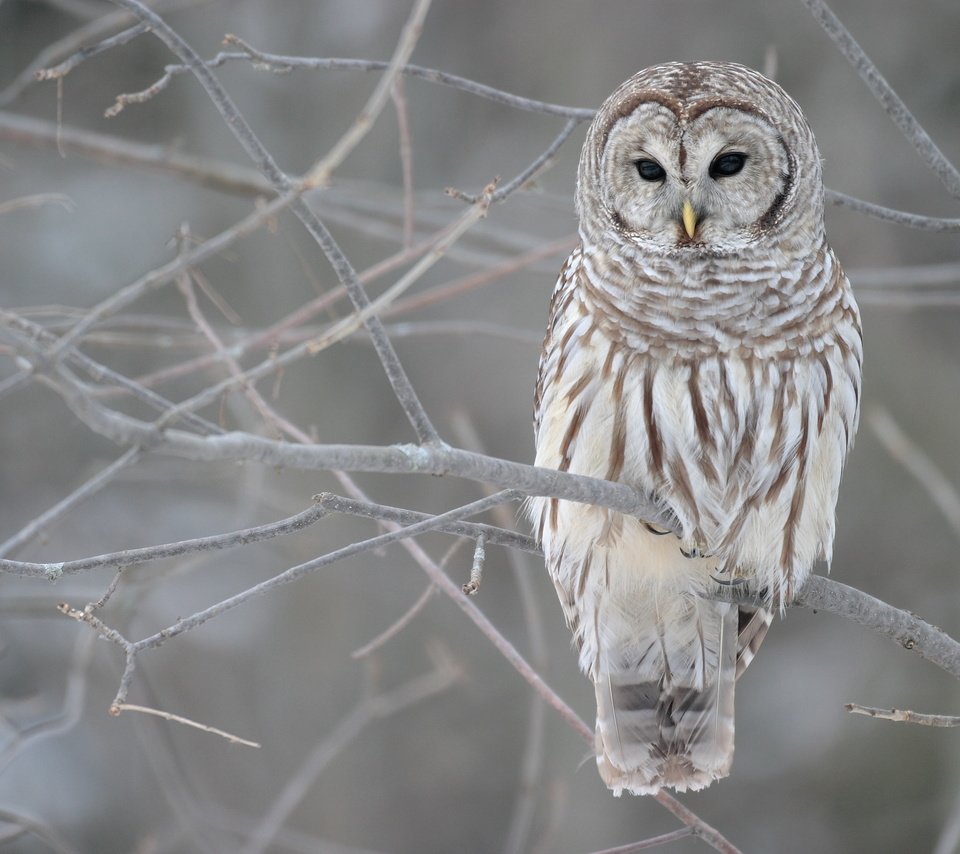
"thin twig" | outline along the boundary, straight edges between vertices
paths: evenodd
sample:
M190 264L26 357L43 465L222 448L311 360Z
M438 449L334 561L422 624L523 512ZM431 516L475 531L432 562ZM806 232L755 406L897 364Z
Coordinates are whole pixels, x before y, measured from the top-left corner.
M87 59L114 48L126 44L147 31L147 27L143 24L137 24L129 28L96 43L82 48L62 62L54 66L37 70L34 74L35 79L39 81L60 80Z
M434 304L498 280L547 258L568 254L575 244L576 240L575 236L568 236L558 240L550 242L489 268L437 286L424 290L417 294L398 300L383 313L383 319L389 318Z
M581 122L570 118L559 133L539 156L516 176L505 184L502 188L493 193L490 200L494 203L503 201L517 190L525 186L535 177L547 168L555 154ZM466 194L456 190L449 190L448 194L470 203L475 204L482 199L483 194L475 195Z
M209 341L218 357L234 377L242 377L242 368L227 352L222 340L208 321L199 306L193 286L193 277L188 270L176 276L178 287L185 299L188 314L204 337ZM277 437L282 436L285 431L290 436L296 431L284 421L278 418L249 381L243 378L240 383L243 394L267 423L273 425ZM186 226L182 226L181 245L186 245Z
M318 296L269 326L227 348L226 353L236 360L253 350L273 347L289 331L297 328L318 314L329 309L340 299L346 296L346 289L341 285ZM359 280L365 285L392 271L398 267L419 257L441 238L444 228L409 249L397 252L380 262L376 263L359 275ZM207 367L217 362L217 354L198 357L139 377L137 382L148 387L188 375L199 369ZM301 340L315 336L298 328L298 336Z
M54 350L53 356L78 340L84 333L109 314L115 313L146 294L172 281L178 274L220 253L234 242L253 233L270 220L278 213L298 199L300 190L293 189L258 207L249 215L221 233L164 265L149 272L136 281L117 291L90 311L63 336Z
M478 593L482 580L482 575L485 558L485 536L481 533L476 540L472 565L468 582L464 583L461 588L463 593L469 596L473 596Z
M14 313L0 309L0 322L26 336L25 343L31 345L32 353L44 363L54 359L56 352L62 352L70 362L81 368L91 377L99 382L107 382L116 385L154 409L167 413L177 411L182 422L204 434L225 432L216 425L186 410L177 410L173 402L93 359L72 345L61 348L62 340L39 325ZM31 370L31 377L36 373Z
M190 45L163 20L137 0L110 0L134 12L140 20L149 23L152 33L188 66L205 90L231 131L264 176L285 196L296 186L278 166L212 72ZM421 444L443 444L416 393L378 317L371 315L364 322L395 395L414 429ZM339 280L346 288L355 309L360 313L369 307L370 301L352 265L324 224L298 195L291 208L323 251Z
M960 231L960 219L925 216L889 208L865 201L831 189L825 189L825 201L835 206L844 207L878 220L891 222L896 224L915 229L937 232L955 232Z
M432 0L416 0L398 41L390 61L376 87L348 130L329 151L306 172L303 184L309 188L321 187L327 184L330 176L354 149L369 131L388 101L396 79L412 53L421 34L425 18Z
M165 720L181 724L220 736L229 742L255 748L262 747L259 743L239 737L218 728L194 721L185 717L165 711L139 705L126 703L116 703L110 707L110 715L118 716L124 711L134 711L159 717Z
M444 255L448 248L466 232L474 223L485 217L491 201L495 184L491 183L473 206L450 225L429 251L423 255L411 269L382 294L359 310L335 324L321 336L307 344L307 349L312 355L344 339L363 324L383 311L395 300L404 293L432 266Z
M427 585L423 592L413 604L392 624L385 630L362 646L354 650L351 654L351 658L357 660L367 657L380 648L397 635L419 615L436 592L436 587L432 583ZM459 546L459 543L454 543L454 546Z
M180 634L194 629L211 619L237 607L278 587L292 582L345 558L385 545L432 531L446 521L453 521L481 513L499 504L517 500L518 495L510 490L503 490L490 497L476 501L421 522L354 543L288 569L278 575L184 618L133 645L136 652L144 649L157 647Z
M96 41L130 23L131 17L128 12L116 11L99 17L82 26L55 42L46 46L0 93L0 105L6 105L17 99L24 90L36 81L36 74L45 68L69 56L89 42ZM196 5L196 0L155 0L150 4L157 10L171 10L189 5Z
M494 102L520 110L557 116L582 122L591 120L595 111L550 103L517 95L465 78L435 69L414 65L404 65L399 71L404 75L451 87ZM255 68L277 70L285 72L296 69L313 70L344 70L385 71L390 63L382 61L345 58L317 58L271 54L257 50L235 35L229 34L224 38L224 43L237 45L244 52L221 52L206 63L213 69L231 61L250 61ZM165 68L167 75L183 74L189 70L185 65L172 65Z
M421 613L436 591L436 585L430 582L416 602L390 626L370 641L352 652L350 657L356 660L367 657L379 649L397 635ZM439 562L439 568L444 569L450 559L461 547L464 541L459 539L453 542ZM501 508L495 508L495 512Z
M856 703L846 703L844 709L854 714L863 715L880 719L936 727L955 727L960 726L960 716L954 716L919 713L907 710L885 709L863 706Z
M143 453L139 448L135 447L126 451L112 463L90 478L43 513L33 519L16 533L0 544L0 557L5 558L16 553L46 528L86 499L96 494L108 484L122 471L131 466L140 459Z
M20 576L53 579L68 575L108 566L121 567L174 557L187 553L225 549L286 535L302 529L322 519L329 512L321 505L314 505L306 510L276 522L235 531L220 535L196 538L153 546L114 552L86 558L55 563L38 563L5 559L0 561L0 571Z
M98 161L130 166L177 176L193 184L244 197L256 197L274 194L272 185L253 169L213 159L184 154L166 145L150 145L64 125L59 128L52 122L0 111L0 139L16 142L35 147L39 145L55 146L58 140L66 152L91 158Z
M631 854L635 852L652 849L696 834L693 827L688 826L669 832L637 842L596 851L591 854Z

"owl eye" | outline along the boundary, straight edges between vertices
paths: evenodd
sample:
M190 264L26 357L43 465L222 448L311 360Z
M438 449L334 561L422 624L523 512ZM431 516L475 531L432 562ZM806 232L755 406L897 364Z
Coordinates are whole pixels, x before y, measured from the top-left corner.
M710 166L709 171L710 176L715 179L722 177L727 177L732 176L740 172L743 168L747 158L746 154L739 152L727 152L716 157Z
M646 159L638 159L635 163L638 173L643 180L648 181L657 181L662 180L665 176L665 171L661 165L654 160Z

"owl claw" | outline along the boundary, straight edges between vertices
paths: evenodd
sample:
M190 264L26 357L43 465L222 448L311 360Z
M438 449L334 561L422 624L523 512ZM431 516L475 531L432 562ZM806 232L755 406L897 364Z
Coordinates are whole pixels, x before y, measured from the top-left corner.
M710 553L706 550L706 546L698 544L694 544L688 550L681 546L680 549L681 554L686 558L693 559L709 557Z
M744 578L724 579L720 578L715 575L710 576L714 582L723 587L733 587L747 584L747 580Z

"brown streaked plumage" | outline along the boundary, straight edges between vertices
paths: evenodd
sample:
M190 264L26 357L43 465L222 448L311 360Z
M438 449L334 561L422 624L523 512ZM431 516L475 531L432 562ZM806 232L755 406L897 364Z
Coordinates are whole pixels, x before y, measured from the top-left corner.
M734 683L756 653L776 608L788 600L817 560L830 558L840 473L857 425L862 355L859 315L847 280L824 236L821 162L812 133L799 108L782 89L755 71L730 63L673 63L646 69L624 83L601 107L587 135L580 162L577 196L581 244L567 259L553 293L535 400L537 465L625 482L654 497L677 517L679 535L605 509L548 498L531 502L533 521L585 672L595 684L597 703L597 760L601 776L614 793L698 789L729 773L733 752ZM717 602L716 592L732 585L750 590L766 608Z

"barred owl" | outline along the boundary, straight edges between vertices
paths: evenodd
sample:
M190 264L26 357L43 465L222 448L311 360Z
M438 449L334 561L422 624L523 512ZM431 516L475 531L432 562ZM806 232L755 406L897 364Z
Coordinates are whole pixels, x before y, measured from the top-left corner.
M588 132L579 165L576 201L581 242L566 261L553 294L535 398L536 465L630 484L659 503L675 521L675 530L595 506L542 497L531 502L532 517L584 671L596 686L596 750L600 775L615 794L698 790L729 773L734 751L734 684L758 649L775 609L784 607L817 560L830 560L840 473L858 423L862 354L859 314L847 279L824 235L822 169L813 134L797 104L777 85L751 69L724 61L651 66L625 82L604 102ZM719 599L718 592L729 587L752 594L752 606Z

